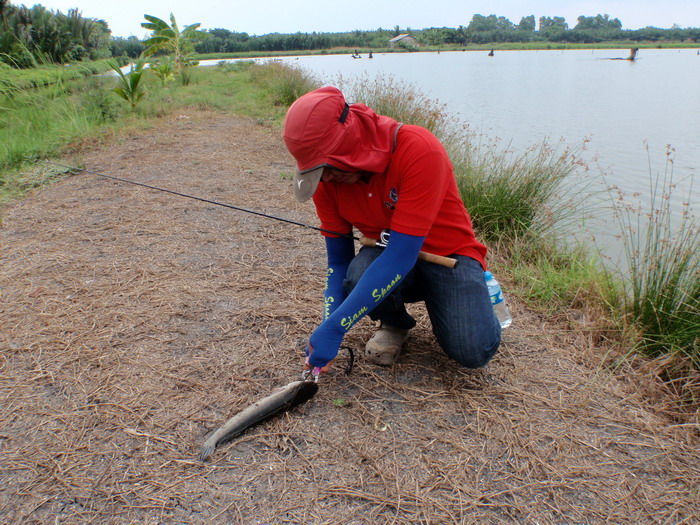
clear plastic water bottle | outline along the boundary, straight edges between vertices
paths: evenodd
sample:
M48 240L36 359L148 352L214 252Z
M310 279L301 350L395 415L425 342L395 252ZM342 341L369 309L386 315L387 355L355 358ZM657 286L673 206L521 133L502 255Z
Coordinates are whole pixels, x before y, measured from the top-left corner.
M509 327L512 323L512 318L507 307L506 302L499 283L493 276L492 273L487 271L484 275L493 308L502 328Z

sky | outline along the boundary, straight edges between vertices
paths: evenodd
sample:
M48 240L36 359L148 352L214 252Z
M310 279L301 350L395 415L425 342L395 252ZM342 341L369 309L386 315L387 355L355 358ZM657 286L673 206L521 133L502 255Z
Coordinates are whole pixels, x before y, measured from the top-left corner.
M83 17L101 19L107 22L113 36L126 37L133 35L142 38L149 33L140 26L145 13L168 21L173 12L180 27L201 22L201 29L221 28L256 35L272 33L319 32L340 32L356 30L394 29L394 27L420 29L431 27L450 27L467 26L475 14L504 16L517 25L523 17L534 15L537 21L541 16L565 18L570 28L574 27L579 16L592 16L606 14L621 21L623 29L636 29L651 26L667 29L676 24L681 27L700 27L700 2L696 0L479 0L354 0L347 2L323 0L305 0L299 1L279 0L237 1L205 0L46 0L38 2L24 2L10 0L10 4L31 6L38 3L48 9L65 13L72 8L77 8Z

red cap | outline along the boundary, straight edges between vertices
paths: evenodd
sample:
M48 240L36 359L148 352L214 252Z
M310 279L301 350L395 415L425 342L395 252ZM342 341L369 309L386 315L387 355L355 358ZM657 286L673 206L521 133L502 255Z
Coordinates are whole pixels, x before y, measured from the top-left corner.
M381 172L389 165L394 133L398 124L395 120L379 115L363 104L348 105L342 93L336 87L324 87L305 94L291 105L286 116L283 136L288 149L296 159L298 169L294 181L295 197L301 201L308 200L316 190L324 167L328 166L347 171Z

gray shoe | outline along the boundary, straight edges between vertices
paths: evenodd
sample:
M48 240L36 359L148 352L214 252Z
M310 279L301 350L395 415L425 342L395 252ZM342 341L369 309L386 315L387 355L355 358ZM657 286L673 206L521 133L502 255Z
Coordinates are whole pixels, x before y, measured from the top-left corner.
M399 358L403 344L408 338L410 330L397 328L382 323L379 328L366 344L365 350L365 354L369 361L377 364L386 366L394 364Z

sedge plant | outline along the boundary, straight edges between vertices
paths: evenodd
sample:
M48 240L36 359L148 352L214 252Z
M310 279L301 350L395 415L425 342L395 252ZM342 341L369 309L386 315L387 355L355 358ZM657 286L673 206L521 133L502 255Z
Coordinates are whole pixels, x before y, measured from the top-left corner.
M638 350L652 357L677 357L690 362L696 370L700 370L700 224L691 212L692 178L687 179L687 193L679 204L674 192L681 191L674 180L673 167L673 150L668 148L664 172L653 175L650 165L649 203L634 203L616 187L611 188L611 201L621 234L623 262L614 269L625 288L622 310L627 330L636 337Z

